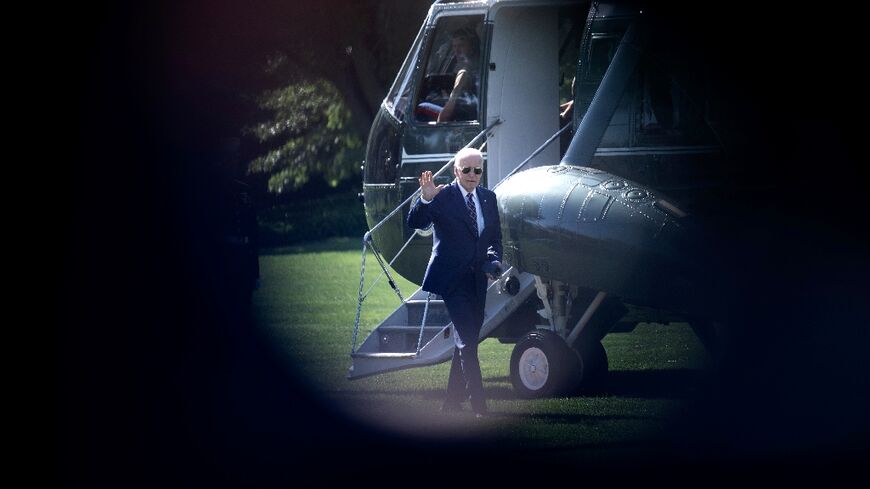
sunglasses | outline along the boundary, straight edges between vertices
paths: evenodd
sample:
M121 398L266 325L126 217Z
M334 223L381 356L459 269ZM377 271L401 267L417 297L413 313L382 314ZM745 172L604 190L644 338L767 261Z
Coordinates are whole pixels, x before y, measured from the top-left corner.
M473 169L475 174L478 175L482 174L483 170L481 167L474 167ZM460 171L464 174L468 174L472 169L472 167L464 167Z

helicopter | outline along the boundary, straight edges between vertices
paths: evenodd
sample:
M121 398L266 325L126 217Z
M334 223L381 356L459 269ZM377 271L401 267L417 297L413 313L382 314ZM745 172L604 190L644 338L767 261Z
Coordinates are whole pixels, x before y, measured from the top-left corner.
M515 344L510 361L511 383L520 397L532 398L596 389L605 380L609 362L601 340L611 331L629 331L640 322L686 321L713 355L720 355L728 343L728 314L736 294L726 269L740 259L737 252L724 259L716 254L734 244L728 230L752 214L758 195L768 191L772 181L756 163L767 155L751 143L763 121L754 120L742 85L712 60L726 58L732 47L666 7L651 7L632 2L602 2L490 0L434 3L374 120L367 143L362 197L370 230L363 239L363 273L368 248L392 283L389 270L420 284L431 250L431 229L413 230L405 222L422 171L433 171L436 184L449 183L452 157L461 147L481 147L487 164L482 183L497 192L502 225L505 273L490 285L481 337ZM365 298L362 272L349 379L443 362L452 355L451 323L442 302L419 289L408 297L396 290L402 304L357 347L360 308ZM475 77L444 117L460 68Z

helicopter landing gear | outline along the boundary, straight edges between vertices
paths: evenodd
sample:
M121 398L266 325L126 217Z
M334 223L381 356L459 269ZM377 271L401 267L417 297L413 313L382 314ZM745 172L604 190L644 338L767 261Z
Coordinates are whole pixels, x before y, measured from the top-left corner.
M599 341L588 341L578 349L570 348L562 337L548 330L535 330L526 334L515 346L510 360L510 377L514 390L520 397L528 399L594 392L601 386L608 370L608 362L605 349Z
M538 398L558 395L585 394L597 392L603 384L608 370L608 357L600 341L625 312L624 306L617 300L607 298L605 293L579 289L560 282L547 280L536 277L536 286L543 309L537 312L551 324L536 327L519 339L511 355L510 374L513 387L519 396L525 398Z
M579 345L575 344L574 352L577 354L577 360L575 372L575 377L573 380L572 392L580 394L590 394L598 392L606 381L609 366L606 352L601 342L590 338L589 341L586 341Z
M515 391L520 397L527 399L549 397L565 392L572 375L575 355L561 337L550 331L544 330L535 330L526 334L516 345L511 356L510 365L510 375L512 384Z

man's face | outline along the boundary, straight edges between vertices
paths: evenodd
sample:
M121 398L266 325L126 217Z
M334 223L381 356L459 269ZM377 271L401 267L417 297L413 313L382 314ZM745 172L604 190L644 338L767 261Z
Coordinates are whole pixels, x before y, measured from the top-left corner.
M463 63L469 63L471 56L471 43L467 39L463 38L456 38L452 40L452 46L455 54L457 58Z
M468 155L460 160L457 160L454 166L454 173L460 184L467 192L473 191L478 185L482 176L483 164L482 157L475 155ZM471 169L466 173L461 172L465 167ZM481 174L475 173L475 168L481 169Z

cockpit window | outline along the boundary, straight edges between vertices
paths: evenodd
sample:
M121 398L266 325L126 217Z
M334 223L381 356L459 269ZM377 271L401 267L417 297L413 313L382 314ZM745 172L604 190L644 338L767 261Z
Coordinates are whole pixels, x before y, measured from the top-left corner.
M669 58L668 53L654 53L643 58L639 68L639 93L635 100L639 99L634 140L636 145L706 145L715 144L716 140L710 125L713 121L708 100L707 80L699 71L690 72L680 67L685 65Z
M671 44L647 43L637 67L623 93L600 144L601 148L683 146L708 146L717 143L711 128L705 76L697 70L686 70L683 66L688 66L679 50ZM577 97L578 122L588 109L619 47L622 32L593 33L582 58L579 70Z
M417 96L414 111L415 121L435 124L456 121L475 121L479 119L480 99L480 85L482 58L481 44L483 28L483 16L449 16L439 19L435 29L430 35L425 70Z
M422 35L418 35L390 91L385 100L387 109L398 119L403 120L410 101L411 83L412 78L421 43Z

